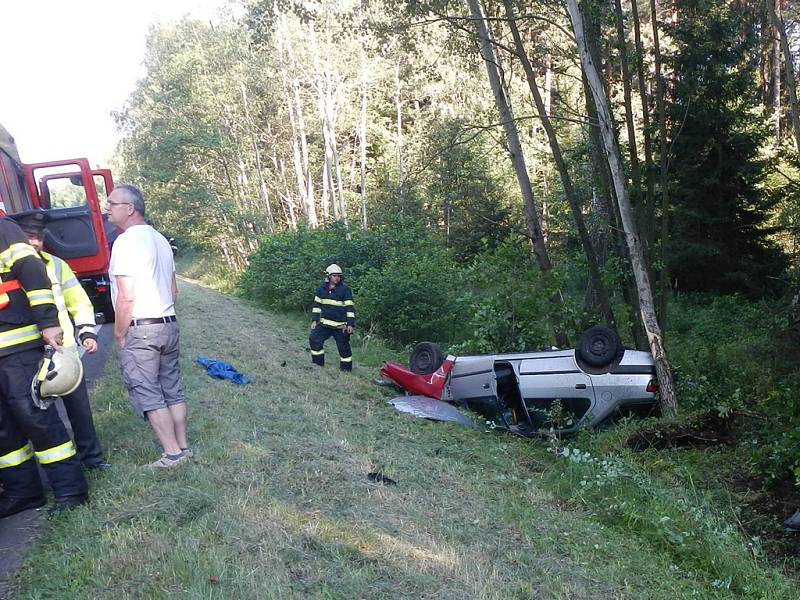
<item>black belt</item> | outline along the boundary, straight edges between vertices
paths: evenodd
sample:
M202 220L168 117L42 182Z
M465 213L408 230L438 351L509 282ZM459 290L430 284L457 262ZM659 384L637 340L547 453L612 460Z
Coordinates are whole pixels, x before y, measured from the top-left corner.
M150 318L134 319L130 322L130 326L135 326L156 324L165 323L176 322L177 319L175 315L170 315L172 316L168 316L157 318Z

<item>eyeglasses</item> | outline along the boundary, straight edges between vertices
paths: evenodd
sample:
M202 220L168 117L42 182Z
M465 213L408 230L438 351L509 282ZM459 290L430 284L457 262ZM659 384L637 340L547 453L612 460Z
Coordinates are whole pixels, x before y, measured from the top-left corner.
M106 201L106 203L104 204L111 206L124 205L126 204L129 205L133 203L129 202L116 202Z

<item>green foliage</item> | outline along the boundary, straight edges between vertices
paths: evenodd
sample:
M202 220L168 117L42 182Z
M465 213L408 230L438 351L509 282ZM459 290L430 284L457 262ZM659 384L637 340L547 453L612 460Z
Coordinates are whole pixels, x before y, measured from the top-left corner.
M672 365L677 374L676 381L682 410L716 411L722 418L744 412L758 414L757 422L743 429L743 442L758 473L770 480L789 478L800 465L800 401L793 390L800 389L800 376L797 372L798 354L795 343L789 333L786 298L754 302L739 296L680 295L675 297L670 307L671 328L668 343Z
M398 218L392 226L347 232L340 224L318 230L302 229L265 237L241 280L242 292L266 306L281 310L308 310L328 264L334 262L343 266L346 281L355 294L359 329L372 331L402 344L430 340L464 353L519 351L548 347L553 343L553 319L569 324L574 323L581 310L559 291L564 289L565 279L554 270L543 275L532 259L527 241L517 236L508 237L494 249L482 252L467 264L446 247L444 240L425 225ZM567 326L568 333L576 340L579 331Z
M494 147L488 147L460 120L440 124L430 135L432 158L427 180L426 193L428 209L426 213L432 223L438 224L447 245L462 258L468 258L484 250L494 248L505 236L509 228L509 209L505 205L505 195L498 179L492 171L491 157L494 153Z
M750 597L762 576L757 539L744 541L735 525L736 521L725 519L715 505L713 498L692 487L677 486L660 479L625 452L607 453L596 452L590 441L589 448L574 445L553 449L562 462L546 474L546 479L563 497L570 498L608 528L635 532L645 544L671 556L674 570L685 569L698 574L707 586L701 597L713 597L720 592L726 597L737 596Z
M429 339L445 342L453 336L454 320L453 302L456 295L456 270L450 254L424 226L398 218L393 226L348 232L340 224L318 230L302 229L267 237L253 256L241 282L243 293L272 308L287 310L309 309L315 292L322 282L326 265L335 262L343 267L346 281L354 291L359 329L378 329L387 337L404 343Z
M767 226L770 212L780 198L773 194L766 194L760 189L766 173L766 162L759 152L765 141L766 129L761 115L751 107L758 105L758 91L753 74L757 67L757 24L752 13L746 10L732 11L731 3L708 0L687 0L676 3L683 16L671 32L678 45L671 62L676 73L671 118L681 129L675 131L671 161L670 199L673 205L671 240L669 246L670 275L680 291L742 292L758 298L776 288L786 267L786 259L769 236L775 231Z
M419 245L410 251L395 251L380 268L372 268L359 279L356 287L358 310L363 310L369 324L384 336L405 344L429 339L446 344L460 329L461 316L455 308L458 290L456 269L446 249L431 243Z
M560 313L569 313L570 308L568 302L560 303L556 300L564 282L555 272L544 274L538 269L531 257L529 248L525 240L514 236L508 238L494 250L485 252L476 257L465 273L465 285L458 303L464 341L456 350L465 353L488 353L541 348L552 344L553 334L551 315ZM566 314L562 314L561 323L568 320Z

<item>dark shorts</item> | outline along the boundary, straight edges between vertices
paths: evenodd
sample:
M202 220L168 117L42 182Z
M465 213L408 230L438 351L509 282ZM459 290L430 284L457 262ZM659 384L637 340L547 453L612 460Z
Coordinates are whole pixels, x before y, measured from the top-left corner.
M128 391L129 400L134 410L138 415L146 418L146 412L185 402L185 396L181 383L179 364L179 329L176 322L133 326L129 328L126 338L125 347L117 351L123 382Z

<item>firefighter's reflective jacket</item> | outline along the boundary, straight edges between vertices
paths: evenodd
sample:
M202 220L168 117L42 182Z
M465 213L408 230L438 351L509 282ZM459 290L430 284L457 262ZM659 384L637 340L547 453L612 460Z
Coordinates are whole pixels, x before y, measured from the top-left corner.
M315 296L311 319L326 327L337 329L341 329L348 325L355 326L355 309L351 290L346 284L340 283L330 290L327 279L318 290Z
M78 339L81 343L86 339L96 339L94 309L92 303L70 267L63 259L43 251L38 253L43 261L52 286L55 304L58 310L59 323L63 331L63 346L68 347L75 345L75 337L74 330L77 330Z
M59 326L58 315L50 282L43 263L33 248L28 244L24 234L14 222L3 216L0 220L0 357L42 346L41 329Z

